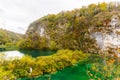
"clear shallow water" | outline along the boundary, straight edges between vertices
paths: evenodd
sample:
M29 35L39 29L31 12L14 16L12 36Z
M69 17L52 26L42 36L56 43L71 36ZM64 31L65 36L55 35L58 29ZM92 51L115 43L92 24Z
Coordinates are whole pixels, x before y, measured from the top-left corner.
M55 74L51 75L51 80L88 80L88 78L86 72L87 68L86 65L82 65L78 64L78 65L66 68L61 71L59 71ZM45 80L45 77L44 79L40 78L42 79L40 80ZM37 79L39 80L39 78Z

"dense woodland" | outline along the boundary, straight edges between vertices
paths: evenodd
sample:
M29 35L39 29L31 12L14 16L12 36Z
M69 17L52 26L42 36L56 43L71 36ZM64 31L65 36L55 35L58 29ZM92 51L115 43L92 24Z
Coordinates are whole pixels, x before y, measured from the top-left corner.
M15 33L7 30L1 29L0 30L0 45L3 45L1 44L5 45L7 43L16 43L22 38L22 34Z
M17 48L17 46L16 46L19 41L23 38L23 35L21 34L12 32L4 29L0 29L0 50L13 50Z
M19 42L19 48L24 49L39 49L46 50L44 49L55 50L62 49L81 50L85 52L95 52L99 49L94 39L90 37L91 33L91 32L96 31L93 29L94 30L89 30L96 27L96 30L100 30L99 29L98 27L105 27L109 26L106 24L109 23L112 15L119 12L120 8L120 4L112 2L108 3L102 2L104 3L92 4L91 4L87 6L83 6L83 7L79 9L75 9L71 11L63 11L57 14L50 14L39 19L30 24L30 25L27 31L24 39Z

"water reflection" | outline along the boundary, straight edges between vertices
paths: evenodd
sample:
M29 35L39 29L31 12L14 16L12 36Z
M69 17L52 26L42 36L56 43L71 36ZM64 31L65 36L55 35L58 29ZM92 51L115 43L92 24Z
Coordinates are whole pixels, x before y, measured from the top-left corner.
M2 55L3 53L6 60L7 60L15 58L19 59L20 58L24 56L24 54L16 50L14 51L7 51L1 52Z
M54 54L56 51L44 50L19 50L20 52L26 55L29 55L33 57L44 56L46 56Z
M18 59L24 56L25 55L29 55L33 57L44 56L46 56L54 54L56 51L42 50L15 50L13 51L6 51L0 52L0 54L4 54L2 56L4 55L5 59L10 60L8 59L18 58Z

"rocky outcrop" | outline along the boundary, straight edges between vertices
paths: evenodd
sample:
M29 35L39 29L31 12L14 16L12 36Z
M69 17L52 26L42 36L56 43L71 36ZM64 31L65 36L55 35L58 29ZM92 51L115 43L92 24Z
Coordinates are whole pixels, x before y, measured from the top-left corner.
M96 39L97 43L102 50L108 50L110 48L120 48L120 33L119 35L120 31L120 23L119 25L120 21L120 17L118 12L117 14L113 14L112 18L111 16L111 21L109 23L109 27L105 28L104 29L104 30L98 32L98 31L94 33L93 34L94 38Z
M105 50L110 47L112 48L119 47L120 47L120 42L119 38L120 30L120 23L119 6L117 11L116 12L117 8L115 5L111 6L109 5L111 4L102 3L104 4L94 5L92 4L91 6L87 7L83 7L80 9L74 10L72 11L62 12L55 15L55 14L48 15L41 18L31 24L30 25L26 33L27 40L26 38L25 42L29 42L26 44L30 44L30 45L26 47L36 49L41 49L40 47L44 45L47 49L51 47L53 48L51 49L71 49L75 50L77 49L82 50L85 52L89 52L94 53L94 50L95 51L97 51L100 49ZM107 5L104 5L104 10L103 7L98 5L102 5L105 4ZM40 46L37 45L39 44Z

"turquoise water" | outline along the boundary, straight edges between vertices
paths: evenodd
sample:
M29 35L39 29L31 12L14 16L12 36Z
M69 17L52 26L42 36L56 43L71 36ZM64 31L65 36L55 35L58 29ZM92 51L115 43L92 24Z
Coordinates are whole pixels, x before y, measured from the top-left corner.
M37 78L36 78L26 79L28 78L18 79L19 80L89 80L88 76L86 72L88 68L87 64L77 64L74 66L68 67L64 69L53 74L46 74Z
M45 56L51 55L55 53L57 51L44 50L19 50L19 52L23 53L23 54L32 56L32 57Z
M14 50L12 51L0 51L0 53L5 54L6 59L10 58L19 57L20 58L24 56L25 55L29 55L33 57L44 56L46 56L54 54L56 51L42 50Z

